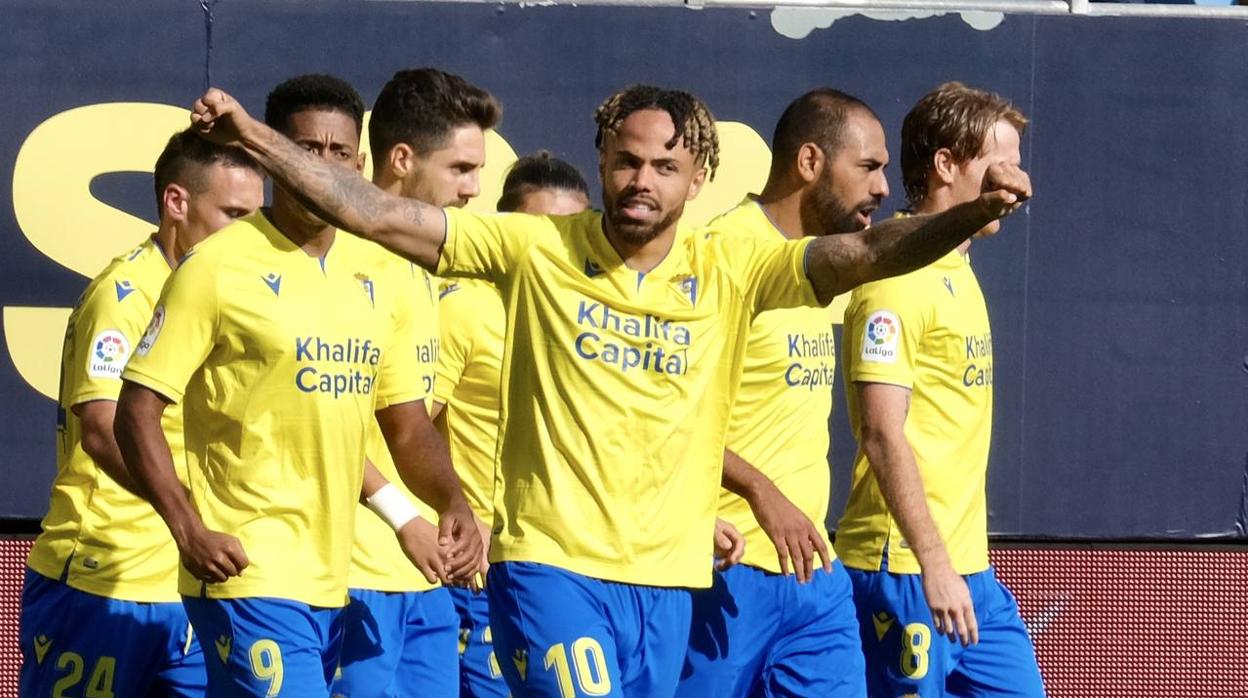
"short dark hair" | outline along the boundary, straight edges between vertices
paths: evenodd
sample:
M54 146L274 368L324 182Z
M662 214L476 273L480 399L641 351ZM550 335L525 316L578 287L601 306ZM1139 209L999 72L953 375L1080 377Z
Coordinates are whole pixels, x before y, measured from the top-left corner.
M719 145L714 117L705 103L689 92L666 89L650 85L633 85L614 92L595 110L594 117L597 128L594 146L601 151L607 135L615 133L626 118L634 112L651 109L667 112L675 127L675 135L666 146L671 149L681 140L697 161L705 163L712 181L719 163Z
M831 158L839 151L843 144L845 123L850 115L857 111L865 112L878 121L878 117L862 100L843 92L830 88L819 88L808 92L791 102L782 114L775 128L772 141L772 172L777 172L791 164L803 144L812 142L821 149L826 157Z
M496 127L502 118L502 106L492 95L459 76L431 68L399 70L383 87L373 107L369 125L370 146L374 163L382 162L397 143L406 143L422 158L443 146L453 130L465 125L476 125L483 131Z
M553 156L549 151L543 150L534 154L519 158L510 168L505 178L502 192L496 208L501 212L511 212L517 210L527 194L544 189L552 189L579 192L588 196L588 187L580 172L571 164Z
M163 208L163 193L170 183L178 183L192 193L201 193L206 187L204 170L215 163L227 167L244 167L260 173L258 164L240 148L216 144L195 134L189 128L171 136L158 158L154 168L154 184L158 214Z
M926 197L929 176L936 152L947 147L956 161L963 162L976 158L984 149L986 138L997 122L1004 120L1015 128L1021 137L1029 121L1016 106L998 94L969 87L959 82L954 81L942 84L919 100L904 119L901 136L901 171L908 204L913 208Z
M287 133L290 117L297 113L313 110L338 111L352 118L355 123L357 136L362 133L365 105L359 94L349 83L335 76L323 74L307 74L288 79L275 87L267 96L265 111L265 124L282 133Z

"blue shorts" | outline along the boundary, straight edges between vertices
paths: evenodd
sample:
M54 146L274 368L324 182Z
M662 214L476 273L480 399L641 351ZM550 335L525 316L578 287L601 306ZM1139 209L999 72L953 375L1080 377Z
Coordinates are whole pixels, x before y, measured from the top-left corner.
M206 683L204 656L192 632L181 602L149 603L118 600L87 593L27 569L23 588L19 638L23 661L19 676L19 695L42 698L53 695L178 696L204 696Z
M298 601L274 598L213 599L184 596L183 601L187 614L203 642L208 678L208 696L215 698L233 698L237 696L269 697L273 696L326 697L338 663L342 634L343 609L314 607Z
M462 698L506 698L509 694L507 685L502 676L501 667L494 653L493 637L489 622L489 603L484 593L474 593L470 590L452 587L449 591L459 618L459 691Z
M833 698L866 698L865 668L850 580L839 560L829 574L818 568L811 582L800 585L796 579L740 564L722 573L716 573L712 588L692 591L692 622L688 652L677 696L692 698L711 696L734 698L752 696L819 696Z
M1045 693L1032 645L1013 595L997 579L992 568L984 572L965 576L971 595L979 631L979 644L963 648L958 640L935 634L920 575L850 570L868 670L870 695L894 697L902 694L966 696L1011 696L1043 698Z
M339 673L333 685L333 695L348 698L394 698L407 695L427 696L431 698L458 696L458 678L456 653L459 622L449 594L444 587L421 592L387 592L353 589L349 592L351 600L344 613L344 628Z
M577 698L595 696L650 698L673 695L687 649L691 599L687 589L650 587L598 580L551 566L524 562L504 562L491 565L486 586L495 653L512 695L539 698Z

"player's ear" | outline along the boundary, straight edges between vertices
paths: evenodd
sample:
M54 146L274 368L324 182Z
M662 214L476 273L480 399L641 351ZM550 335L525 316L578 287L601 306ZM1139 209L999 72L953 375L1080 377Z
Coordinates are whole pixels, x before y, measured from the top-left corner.
M162 192L161 209L161 219L168 218L178 221L185 221L189 211L189 191L184 187L176 183L169 183Z
M806 185L817 181L826 165L826 158L822 149L814 143L807 142L802 144L798 150L796 156L795 168L798 175Z
M932 172L940 183L947 186L953 183L956 175L955 171L959 164L952 152L949 148L940 148L932 155Z
M698 165L695 170L690 182L688 193L685 201L692 201L698 196L705 182L707 174L706 166Z
M389 170L390 174L397 179L403 179L411 172L415 165L415 153L411 146L401 142L394 145L387 154L387 159L386 166Z
M357 159L356 166L357 172L363 173L364 171L367 159L367 153L363 151L357 152Z

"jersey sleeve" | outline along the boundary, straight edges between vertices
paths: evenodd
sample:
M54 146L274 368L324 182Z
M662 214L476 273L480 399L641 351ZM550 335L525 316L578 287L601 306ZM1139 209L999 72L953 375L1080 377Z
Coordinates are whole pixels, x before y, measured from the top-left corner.
M73 325L67 329L67 354L62 361L62 402L65 409L92 400L116 400L120 391L122 372L144 330L149 319L150 299L145 303L141 293L134 293L122 299L117 298L110 279L105 279L86 296L75 314Z
M380 410L398 404L425 399L430 393L424 381L425 370L420 357L420 349L426 333L422 330L422 323L433 324L433 319L427 309L427 303L421 302L422 294L428 295L423 279L395 265L390 277L395 293L394 328L389 345L384 352L378 374L375 409Z
M122 378L149 388L176 403L182 400L187 384L209 355L216 343L219 327L218 256L201 252L185 259L167 282L147 324L146 330L135 349L133 357L127 365Z
M546 218L521 214L478 215L461 209L446 209L447 235L439 260L437 272L438 276L461 276L481 278L496 284L502 284L514 268L543 222L550 222Z
M722 243L728 260L738 270L743 293L754 314L771 309L819 305L812 286L806 274L806 252L813 238L797 240L765 239L737 235L724 237Z
M914 384L918 348L930 320L930 303L922 303L923 299L914 293L914 288L900 279L891 279L868 284L856 290L846 311L844 329L853 336L846 338L847 347L853 354L846 363L849 381L882 383L911 388Z
M439 321L441 337L440 349L434 393L434 400L447 405L459 383L469 359L473 342L472 329L475 323L463 321L465 317L472 317L455 311L468 309L461 303L466 290L453 280L444 282L441 292Z

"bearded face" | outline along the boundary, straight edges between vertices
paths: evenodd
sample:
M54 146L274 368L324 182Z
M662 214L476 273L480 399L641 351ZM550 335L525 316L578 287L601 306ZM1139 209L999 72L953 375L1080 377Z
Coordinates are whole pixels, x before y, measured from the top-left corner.
M641 246L674 229L682 214L687 200L697 195L706 171L683 140L676 138L675 126L666 111L644 108L624 118L617 131L606 138L600 153L600 168L604 213L611 235L617 242L634 247Z
M846 200L846 194L852 196L851 188L835 181L832 165L823 170L814 186L809 189L800 202L800 212L804 228L822 235L847 233L865 229L871 222L871 214L879 208L883 195L871 192L865 187L857 187L862 198Z
M603 194L604 212L613 232L621 241L634 246L644 245L675 224L683 213L685 202L681 198L674 208L665 211L662 204L657 197L631 187L619 192L611 193L604 187Z

